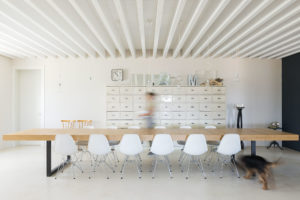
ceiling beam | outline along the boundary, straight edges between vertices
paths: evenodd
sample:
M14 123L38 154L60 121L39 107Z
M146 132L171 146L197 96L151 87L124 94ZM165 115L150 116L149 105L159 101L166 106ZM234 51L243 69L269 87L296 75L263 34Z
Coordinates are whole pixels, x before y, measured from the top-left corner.
M233 48L230 50L226 52L225 51L244 38L259 27L261 26L268 21L278 14L283 10L296 1L294 0L285 0L287 1L282 1L275 9L268 13L258 20L252 25L246 29L236 37L232 40L226 45L215 53L215 56L221 55L224 51L225 53L225 54L221 56L224 57L228 56L232 53L237 50L237 48Z
M111 45L107 39L108 38L104 38L99 32L100 31L96 29L97 25L92 23L92 20L88 18L85 12L83 11L83 7L78 4L78 0L77 2L74 0L69 0L69 1L75 10L78 14L83 20L91 31L96 37L100 42L106 50L112 57L116 57L115 49L113 45ZM84 3L86 3L85 1Z
M205 52L204 53L202 57L206 57L209 55L219 47L231 37L243 27L247 24L264 9L274 1L272 0L263 0L259 5L244 18L227 33L223 36Z
M11 54L0 48L0 56L2 56L12 59L16 59L21 57L17 57L16 55Z
M156 13L156 17L155 28L154 37L153 54L154 59L157 55L158 42L159 40L161 26L163 13L164 6L165 0L158 0Z
M48 56L56 57L57 55L54 53L43 47L40 43L36 42L33 38L20 33L21 32L16 31L16 29L10 27L5 24L4 24L0 22L0 28L3 32L7 33L7 36L19 41L26 43L29 46L36 49L38 51Z
M104 13L104 12L101 7L98 1L97 0L93 0L91 1L100 19L103 23L105 27L113 41L119 52L122 57L125 58L126 56L126 52L124 46L122 45L120 37L118 37L116 32L111 25L111 23Z
M25 2L23 1L22 1L17 4L12 2L12 1L2 0L3 4L0 5L2 8L3 6L2 12L5 12L6 15L13 18L33 33L37 35L46 42L50 45L64 54L68 56L71 56L76 57L76 54L71 50L65 47L67 46L64 41L54 35L45 28L38 23L30 16L31 12L27 11L27 12L15 5L18 5Z
M34 10L40 15L45 18L48 22L49 23L53 25L55 29L57 29L63 36L63 38L66 38L72 42L76 45L77 45L78 49L76 48L70 47L76 52L78 56L85 57L86 57L88 52L93 53L93 51L91 48L87 48L83 45L79 43L76 39L73 38L73 35L69 34L65 29L67 27L63 27L59 26L57 22L51 17L46 14L46 12L39 7L31 0L25 0L26 3ZM49 10L48 8L47 13Z
M300 6L299 6L290 11L288 13L281 17L277 20L274 21L270 24L264 27L263 27L257 32L245 40L244 40L234 48L238 49L242 49L240 48L246 45L248 46L245 46L247 47L237 52L235 55L236 56L240 55L244 53L249 49L250 49L254 46L257 41L257 38L261 39L268 34L265 34L269 31L270 31L275 28L279 25L292 17L300 12ZM255 41L253 44L253 42L249 45L247 45L247 44L251 42L251 41ZM227 54L230 54L234 51L232 51ZM278 29L274 30L277 31ZM298 20L300 20L299 17Z
M143 0L136 0L137 9L138 21L140 36L142 51L143 56L145 59L146 55L146 49L145 36L145 32L144 21Z
M292 23L287 24L278 29L265 37L264 37L250 45L249 46L253 47L257 46L258 47L250 51L246 51L246 53L242 54L243 53L239 53L239 56L243 58L248 56L253 55L250 57L254 57L259 55L263 52L265 52L266 48L267 47L273 44L275 44L277 43L284 38L288 37L291 35L292 35L300 30L299 23L300 22L297 18L296 20L292 21ZM272 38L276 35L281 35L279 36L278 36L273 39ZM298 27L296 29L292 28L294 27ZM294 26L297 25L298 23L298 26ZM255 54L255 55L252 54L256 53Z
M240 1L240 2L236 8L231 13L226 19L227 20L224 20L222 24L218 26L218 28L214 31L212 35L211 35L205 40L204 44L203 44L194 52L193 56L194 58L198 56L217 36L233 21L236 17L237 16L242 12L251 1L252 0L242 0L244 1Z
M184 50L183 57L187 57L193 49L202 38L203 36L215 21L225 8L228 4L229 4L230 0L222 0L224 1L220 1L217 7L210 16L207 20L205 24L203 25L198 33L194 38L189 46Z
M3 42L1 41L0 40L0 45L1 49L5 51L9 54L14 55L18 57L18 56L22 56L22 58L26 58L35 57L31 54L26 53L21 50L18 49L13 46L1 43Z
M134 44L132 38L127 21L124 11L122 7L122 4L120 0L114 0L114 3L121 23L121 26L125 35L125 37L127 41L131 54L135 59L136 55Z
M300 34L296 35L275 45L268 49L267 53L262 54L258 57L260 58L264 58L269 57L283 50L288 49L293 46L300 43L300 41L296 41L299 39L300 39L300 35L298 35Z
M208 0L200 0L188 24L185 29L183 34L176 47L173 53L173 58L176 58L184 44L190 34L191 33L199 18L202 13L203 10L206 5Z
M175 34L175 32L177 28L183 11L186 3L186 0L179 0L177 6L173 19L168 36L163 53L163 57L167 57L169 50L171 44Z
M292 49L290 49L287 51L283 52L279 55L276 56L278 57L273 57L278 59L282 58L292 55L296 54L300 52L300 44L299 46Z
M75 19L70 19L66 12L65 8L60 7L54 0L46 0L59 15L61 15L64 20L67 21L70 26L88 43L98 54L100 56L103 58L105 58L106 57L104 48L96 44L87 36L87 30L81 27L80 29L79 27L74 20ZM90 54L92 55L96 58L96 54ZM64 2L66 1L62 1L60 2Z
M2 38L0 38L0 42L1 46L7 48L15 50L15 51L20 53L27 57L39 57L38 55L29 51L28 50L16 45L12 44L11 43L7 41Z
M42 52L39 51L34 48L33 48L29 45L25 43L24 42L17 39L16 38L6 34L7 33L0 32L0 41L1 39L3 40L14 46L19 47L23 49L27 49L34 53L35 55L35 56L44 58L48 56L47 55L42 53Z

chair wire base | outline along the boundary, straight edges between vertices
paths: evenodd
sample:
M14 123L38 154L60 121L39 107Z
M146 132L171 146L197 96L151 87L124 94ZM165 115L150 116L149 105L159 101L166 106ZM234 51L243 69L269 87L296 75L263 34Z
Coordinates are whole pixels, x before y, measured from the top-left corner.
M74 160L72 160L72 156L69 162L71 166L73 177L73 179L76 179L75 174L75 173L74 167L76 167L83 173L84 173L83 169L81 167L78 162L79 162L79 161L76 155L74 153L73 157L77 158ZM65 166L63 165L61 165L57 170L55 177L55 179L57 179L59 172L63 173ZM62 158L62 161L64 162L68 161L66 159Z
M201 162L200 156L189 155L185 153L184 152L181 160L179 164L182 174L184 171L184 166L183 168L184 162L187 158L188 162L188 163L186 167L186 179L189 179L190 164L193 163L200 169L205 180L206 179L207 179L206 173L205 173L202 161Z
M135 162L137 168L138 176L141 180L142 176L142 162L141 158L139 154L135 155L134 156L134 160L129 160L130 156L131 157L133 156L126 155L125 159L123 163L120 171L121 177L122 180L124 177L124 173L125 167L128 162Z
M105 167L106 167L112 171L114 174L115 172L115 171L111 164L112 162L109 156L109 154L105 154L107 155L96 155L94 158L92 155L93 159L92 158L93 165L92 163L93 168L92 173L94 173L94 177L95 177L96 171L96 167L101 167L103 171L105 171ZM109 177L107 174L107 179L109 179ZM89 176L89 180L91 177L92 176ZM107 161L108 159L109 161L109 162Z
M154 155L154 159L152 163L152 170L150 170L150 172L152 171L152 179L156 178L155 177L155 174L157 166L158 161L161 161L165 163L168 169L169 174L170 178L173 178L172 171L171 167L172 167L169 160L168 156L164 156ZM160 160L159 158L162 157L164 158Z

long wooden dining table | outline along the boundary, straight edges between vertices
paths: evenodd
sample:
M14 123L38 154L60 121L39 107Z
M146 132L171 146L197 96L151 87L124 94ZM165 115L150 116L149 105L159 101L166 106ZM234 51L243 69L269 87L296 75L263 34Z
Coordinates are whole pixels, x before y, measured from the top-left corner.
M89 135L94 134L105 134L108 140L120 140L124 134L138 134L142 141L151 141L156 134L170 134L173 140L185 140L191 134L204 134L207 141L219 141L225 134L232 133L236 133L240 135L241 140L251 142L251 154L256 156L256 141L299 141L299 135L291 133L269 129L254 128L238 129L234 128L206 129L181 129L177 128L167 129L75 129L77 128L69 129L49 129L46 128L42 129L31 129L13 133L3 134L3 140L8 141L46 141L46 167L48 177L53 175L59 167L67 165L71 158L67 155L67 161L54 168L51 165L52 160L51 151L51 141L55 140L55 136L58 134L70 134L75 141L86 141L89 139Z

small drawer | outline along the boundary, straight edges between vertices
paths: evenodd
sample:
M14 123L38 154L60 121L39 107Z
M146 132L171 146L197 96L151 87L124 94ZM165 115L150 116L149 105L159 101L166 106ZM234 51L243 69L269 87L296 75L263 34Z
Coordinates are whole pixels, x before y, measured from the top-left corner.
M132 105L132 104L125 103L121 103L120 106L120 111L132 111L133 110Z
M200 103L199 110L202 111L212 111L213 110L213 106L210 104Z
M209 87L200 87L200 94L211 94L212 92L211 88Z
M161 102L166 103L171 103L172 101L172 96L170 95L161 95L160 98L161 98Z
M197 112L187 112L186 114L186 118L190 120L200 119L199 118L199 114L201 113Z
M214 95L216 96L212 96L212 101L215 102L219 103L219 102L223 103L221 102L226 102L226 99L224 95Z
M122 128L128 128L128 126L132 126L133 125L133 121L129 120L123 120L119 122L119 126Z
M107 112L107 120L113 120L120 119L120 113L118 112Z
M158 94L163 95L173 94L172 93L172 88L170 87L158 87L158 91L157 89Z
M162 120L167 119L172 119L173 117L173 113L169 112L161 112L160 115L160 119L164 119Z
M202 103L211 102L212 101L212 97L210 96L204 95L202 95L197 98L199 98L199 102L204 102Z
M156 94L158 94L158 87L150 87L145 90L148 92L152 92Z
M120 114L120 118L123 119L133 119L133 113L131 112L121 112Z
M225 119L226 117L226 113L224 112L213 112L213 119Z
M226 109L226 105L224 104L211 104L213 108L211 109L214 111L225 111Z
M131 105L132 101L132 96L120 96L120 102L123 103L130 103Z
M210 93L215 94L225 94L226 89L224 88L226 87L213 87L211 88L212 92Z
M183 95L176 95L174 96L173 97L173 101L174 103L181 102L185 102L186 101L186 97Z
M173 107L172 111L186 111L186 104L173 104L172 107Z
M144 103L145 101L145 96L143 95L135 95L137 96L133 96L133 102L136 103Z
M199 96L195 95L188 95L190 96L186 96L186 102L199 102Z
M161 113L159 112L154 112L153 116L155 120L156 119L160 119L161 115Z
M171 124L172 122L172 126L173 125L177 127L184 126L188 123L187 122L186 120L172 120Z
M186 119L186 113L184 112L173 112L173 119Z
M120 87L120 94L123 95L133 94L133 88L131 87Z
M191 127L196 126L200 126L201 125L201 121L199 120L187 120L187 121L186 125L193 126Z
M160 107L160 111L172 111L172 104L161 104Z
M136 111L144 111L145 109L145 104L143 103L137 103L133 105L133 110Z
M115 95L110 95L106 96L106 101L109 103L119 103L120 99L119 96Z
M106 126L114 126L119 127L120 123L120 121L116 120L107 120L106 122Z
M186 111L198 111L199 109L199 104L195 103L190 103L192 104L187 104L186 107Z
M200 94L201 90L201 88L199 87L187 87L186 89L186 93L189 94Z
M173 94L177 95L175 94L182 95L187 93L186 88L187 87L172 87L172 94Z
M206 126L215 125L213 121L214 120L200 120L200 124L205 127Z
M143 128L147 125L146 124L145 120L134 120L132 123L132 125L138 126L142 128Z
M168 127L172 126L172 120L161 120L160 125L163 126Z
M200 119L207 120L213 119L213 113L211 112L201 112L200 115Z
M120 104L118 103L111 103L107 104L107 111L120 111Z
M107 94L116 95L118 95L120 91L119 88L120 87L107 87Z
M138 95L145 95L146 91L145 87L134 87L133 90L133 94Z
M218 127L225 127L226 125L226 120L213 120L213 124Z

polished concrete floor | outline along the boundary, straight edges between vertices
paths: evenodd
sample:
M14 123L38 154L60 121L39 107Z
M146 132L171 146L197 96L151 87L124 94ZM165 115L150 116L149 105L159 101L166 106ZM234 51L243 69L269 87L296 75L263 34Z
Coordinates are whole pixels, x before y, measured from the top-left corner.
M249 180L242 178L238 179L229 168L225 168L223 179L220 179L216 173L210 172L210 167L206 165L206 171L208 175L208 179L204 180L199 170L195 167L191 168L190 178L186 180L185 175L180 172L178 165L176 161L180 152L175 152L171 157L173 165L174 179L169 179L167 170L162 164L158 165L156 178L152 179L149 170L151 163L151 158L144 153L142 157L144 161L143 166L143 175L142 179L138 179L135 166L129 164L125 171L125 178L121 181L119 171L120 163L116 174L110 174L110 180L105 179L105 173L98 169L95 177L88 179L90 168L88 160L81 163L85 173L81 174L77 171L75 180L72 179L71 168L66 169L62 175L60 173L56 181L53 177L46 178L45 147L35 146L24 146L15 148L0 150L0 199L7 200L42 200L53 199L84 200L103 199L107 200L114 199L126 199L130 200L153 199L191 200L196 199L218 199L222 200L231 199L255 200L262 199L299 199L300 195L300 153L290 150L281 151L277 149L267 150L263 147L258 148L257 153L271 161L281 158L282 164L274 169L274 173L275 183L270 190L266 191L262 190L261 185L257 179ZM249 154L248 148L240 154ZM55 157L57 163L59 156ZM121 155L118 156L122 159Z

